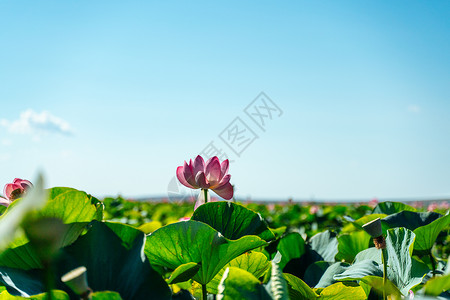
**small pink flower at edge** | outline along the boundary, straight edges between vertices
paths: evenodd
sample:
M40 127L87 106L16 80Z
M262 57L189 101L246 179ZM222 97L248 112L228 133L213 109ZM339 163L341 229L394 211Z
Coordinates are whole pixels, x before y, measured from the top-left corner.
M194 161L190 160L189 164L185 161L183 166L179 166L176 172L178 180L186 187L194 189L210 189L224 199L229 200L233 197L233 186L229 183L231 175L228 174L229 162L227 159L220 163L219 159L215 156L209 159L205 163L202 157L199 154Z
M23 180L18 178L14 178L13 183L6 184L3 192L6 199L0 199L0 205L8 206L15 200L22 197L27 191L27 190L33 186L31 182L27 180Z
M439 209L445 209L445 210L450 208L450 206L448 202L446 201L445 201L441 203L439 207L441 208Z

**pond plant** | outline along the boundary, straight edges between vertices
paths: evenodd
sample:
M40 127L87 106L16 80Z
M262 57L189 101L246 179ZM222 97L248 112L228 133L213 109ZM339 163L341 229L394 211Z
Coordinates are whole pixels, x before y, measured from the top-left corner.
M66 187L56 187L45 189L42 175L32 182L18 178L5 186L0 208L0 299L266 299L450 299L449 229L450 219L447 208L437 206L436 211L426 211L398 202L378 202L348 208L342 205L298 204L291 202L267 205L251 203L245 205L232 201L235 189L230 182L229 161L212 157L205 162L201 155L177 168L176 175L182 185L200 191L196 203L145 203L128 201L121 198L100 200L85 192ZM211 200L210 190L222 197L223 201Z

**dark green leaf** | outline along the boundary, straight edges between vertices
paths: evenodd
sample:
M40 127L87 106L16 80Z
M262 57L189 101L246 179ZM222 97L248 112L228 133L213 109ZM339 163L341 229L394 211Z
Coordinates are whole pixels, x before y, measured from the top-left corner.
M304 282L308 284L308 286L312 287L316 286L329 266L333 264L332 263L323 261L318 261L309 265L305 272L303 280L304 280Z
M351 263L359 252L364 250L368 248L370 239L371 239L370 235L364 231L356 231L349 234L342 235L338 237L338 252L335 258L339 261L343 260L347 262Z
M60 275L68 271L78 265L86 266L89 286L95 291L116 291L125 299L147 299L151 298L160 299L170 299L170 290L164 280L157 272L153 270L143 253L143 249L145 240L145 235L138 230L126 225L93 222L92 227L86 234L82 236L73 244L65 248L65 252L74 260L67 259L60 263ZM135 241L130 248L126 247L131 237L135 237ZM118 231L119 226L123 227ZM110 226L116 230L111 230Z
M194 221L184 221L171 224L163 227L157 230L147 237L145 252L152 265L164 267L174 270L180 265L191 262L198 263L201 265L199 272L192 278L200 284L206 284L213 279L216 274L230 261L240 255L248 251L267 244L266 242L257 236L245 236L237 240L230 240L226 238L220 233L205 223Z
M257 278L259 278L270 268L270 263L265 255L260 252L248 252L241 255L232 260L223 267L216 275L207 285L207 288L209 292L216 294L219 293L217 289L224 272L227 267L234 267L242 269L252 274Z
M350 266L348 263L342 262L336 262L327 268L319 281L315 286L315 288L325 288L337 282L336 278L335 280L334 278L336 274L340 274L344 272Z
M275 236L269 228L261 216L261 215L241 205L232 202L223 201L219 202L210 202L200 206L196 210L190 220L199 221L207 224L224 235L227 239L235 240L247 235L256 235L265 240L268 241L275 239Z
M287 282L288 286L289 293L290 299L303 300L308 300L315 299L319 297L307 284L297 277L291 274L285 273L283 275Z
M186 281L192 278L199 270L200 269L200 265L196 263L191 262L189 263L183 264L176 268L172 273L168 281L169 284L172 284Z
M377 205L374 209L372 213L373 214L384 214L388 215L393 214L404 211L414 211L412 212L418 211L413 207L399 202L395 202L385 201L387 202L382 202Z
M225 271L219 286L219 295L220 299L225 300L272 300L272 298L268 295L266 291L261 285L258 279L250 273L244 270L238 268L232 267L228 267Z
M416 237L414 244L414 250L421 251L430 251L434 244L440 232L450 225L450 215L445 216L441 217L426 225L419 227L414 230Z
M281 269L285 267L289 261L296 258L300 258L305 252L305 243L303 239L299 233L294 232L288 234L280 239L277 248L281 255L281 260L279 264Z
M410 230L414 230L419 227L429 224L443 215L433 212L419 212L403 211L386 217L382 219L382 223L387 224L391 228L404 227Z

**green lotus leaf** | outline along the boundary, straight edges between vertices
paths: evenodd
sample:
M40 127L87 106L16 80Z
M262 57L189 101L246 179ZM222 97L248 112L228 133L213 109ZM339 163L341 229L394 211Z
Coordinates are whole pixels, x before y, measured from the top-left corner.
M110 291L105 291L101 292L98 292L92 293L91 298L92 296L92 300L122 300L122 298L119 293Z
M338 241L335 233L328 230L317 234L312 237L309 242L311 249L318 253L322 259L320 260L331 262L335 262L335 257L338 252Z
M141 231L136 229L136 228L129 225L124 224L115 222L103 222L102 224L112 231L116 236L120 238L121 244L125 249L129 250L134 247L137 238L142 238L143 235Z
M382 219L388 216L387 214L371 214L362 217L358 219L351 223L358 229L361 230L363 230L362 226L365 224L378 218Z
M325 272L333 263L329 262L322 261L318 261L309 265L305 272L305 273L303 278L304 282L308 284L308 286L313 287L317 285L317 284L320 280Z
M434 244L440 232L450 225L450 214L445 216L441 217L426 225L419 227L414 230L416 237L414 244L414 250L421 251L430 251Z
M200 265L196 263L191 262L191 263L182 264L173 271L170 277L167 282L170 284L178 283L180 282L184 282L190 279L199 271L200 267Z
M291 274L285 273L283 275L286 280L288 287L289 295L290 299L307 300L315 299L320 297L306 284L306 283L297 277Z
M342 273L334 275L334 279L338 281L358 280L361 278L368 276L374 276L383 277L383 272L378 263L372 260L364 260L347 267Z
M355 300L363 300L367 298L364 289L356 283L348 282L342 283L344 282L338 282L323 289L320 294L320 300L346 300L350 299Z
M426 295L437 296L441 294L442 292L450 290L450 274L442 276L436 276L427 281L424 287L424 291Z
M329 266L325 271L319 281L314 287L317 288L325 288L337 282L336 278L335 280L334 278L336 274L340 274L344 272L350 265L350 264L343 262L336 262Z
M49 299L48 293L43 293L35 295L29 297L13 296L6 291L1 293L0 294L0 300L17 300L22 299L41 300L45 300ZM120 300L122 299L118 293L108 291L106 292L96 292L91 294L91 300ZM51 290L51 300L68 300L70 299L69 295L65 292L60 290Z
M42 268L42 264L33 248L29 243L29 241L24 234L19 234L4 252L0 256L0 266L22 269L26 270ZM61 248L74 242L85 229L88 223L86 221L82 223L78 223L64 224L64 234L59 246Z
M59 265L59 271L61 275L77 266L82 265L87 268L87 275L89 286L95 291L113 291L117 292L125 299L147 299L151 298L164 299L170 299L171 293L169 288L164 280L151 266L143 253L144 251L145 235L137 229L126 225L115 223L105 223L94 221L92 226L86 234L82 236L73 244L64 248L66 255Z
M357 280L361 282L363 282L368 285L373 289L379 294L382 295L383 293L383 278L379 276L367 275L369 276L363 276L349 277L341 279L343 281L350 281ZM394 300L395 299L399 299L401 298L401 294L399 290L391 281L387 279L386 282L386 294L389 295L393 295Z
M47 217L60 219L65 223L64 234L60 244L61 248L71 244L75 241L84 230L86 225L93 220L101 220L102 216L102 204L96 199L84 192L69 188L56 187L46 191L47 202L43 208L33 214L33 218ZM8 247L0 256L0 266L4 266L23 269L33 269L42 267L40 260L37 257L28 240L23 233L19 233L15 238L8 246ZM21 206L21 201L27 201L26 198L15 201L8 209ZM7 219L8 212L3 216ZM37 184L32 191L37 190ZM34 195L30 192L30 196Z
M391 228L404 227L410 230L414 230L422 226L429 224L443 215L433 212L420 212L404 211L402 212L396 213L388 216L382 219L382 223L387 225Z
M284 273L289 273L299 278L303 278L307 268L312 264L318 261L322 261L335 262L334 258L338 251L338 242L335 233L327 230L327 231L314 235L310 240L308 244L304 244L303 240L298 233L293 234L291 238L286 239L285 243L285 247L279 245L278 250L282 256L282 260L280 264ZM286 238L282 238L279 243L283 245L283 240Z
M355 258L353 263L356 263L367 259L372 260L376 262L380 265L382 265L381 250L374 247L372 247L358 253Z
M288 286L286 280L283 275L282 271L278 264L272 261L271 268L271 274L269 282L264 286L266 290L273 300L289 300L289 295Z
M417 209L413 207L403 203L386 201L387 202L382 202L377 205L372 212L372 214L384 214L389 215L404 211L411 211L416 213Z
M163 227L157 230L147 237L147 242L145 248L145 253L152 265L163 267L174 270L181 265L192 262L200 264L200 269L193 279L201 284L206 284L211 281L214 277L229 261L250 250L266 245L266 242L257 236L244 236L237 240L230 240L224 237L221 233L204 223L195 221L184 221L171 224Z
M387 274L388 279L392 281L398 288L402 294L406 296L410 289L418 285L422 282L422 278L427 274L429 270L427 266L413 258L412 257L412 253L414 245L415 234L410 230L400 227L401 228L389 229L387 233L386 244Z
M343 260L347 262L352 262L356 256L359 252L364 250L368 247L371 238L369 234L364 231L356 231L349 234L342 235L338 237L338 252L334 258L339 261Z
M248 272L242 269L233 267L228 267L225 271L223 276L219 285L219 299L228 300L273 300L268 294L260 282L255 276Z
M224 273L227 267L234 267L242 269L252 274L257 278L259 278L265 274L270 268L270 263L266 256L262 253L253 251L251 252L247 252L235 258L225 265L207 285L207 289L209 293L217 294L218 292L217 288Z
M0 205L0 216L6 211L7 207L6 206Z
M40 278L42 278L42 274L41 270L30 270L26 271L18 269L6 267L0 267L0 283L6 286L7 291L8 295L24 297L29 297L33 295L37 295L46 292Z
M56 187L48 190L48 201L45 207L41 210L39 214L44 217L52 217L61 219L64 223L85 222L89 222L93 220L102 220L103 205L99 200L84 192L72 188L60 187Z
M17 300L22 299L41 300L45 300L49 299L48 294L49 293L43 293L29 297L14 296L10 294L6 291L5 291L1 293L0 294L0 300ZM52 290L51 293L51 299L54 300L68 300L70 299L68 294L63 291L57 290Z
M191 218L191 220L198 221L205 223L221 233L228 239L235 240L247 235L254 235L258 236L262 239L268 241L275 239L275 235L268 227L261 215L241 205L231 202L221 201L219 202L209 202L198 207Z
M293 232L286 235L280 239L277 248L281 255L281 260L279 264L282 270L292 259L300 258L305 252L305 243L303 239L299 233Z
M276 239L277 237L277 239L282 237L286 232L287 228L286 226L281 226L283 227L273 228L269 228L275 236Z

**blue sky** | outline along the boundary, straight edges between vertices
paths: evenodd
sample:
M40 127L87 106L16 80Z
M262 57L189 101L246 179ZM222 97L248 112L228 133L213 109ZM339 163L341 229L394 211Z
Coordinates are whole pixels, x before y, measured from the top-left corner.
M375 1L287 1L280 3L269 1L195 1L1 1L0 6L0 101L0 184L6 184L16 177L34 180L39 169L44 172L48 186L71 186L98 196L121 194L125 196L165 195L177 188L170 184L177 166L194 157L212 142L231 158L230 174L238 197L260 199L348 199L429 198L450 196L450 117L450 3L446 1ZM218 137L237 116L258 136L239 157ZM262 91L283 111L267 118L264 131L243 111Z

